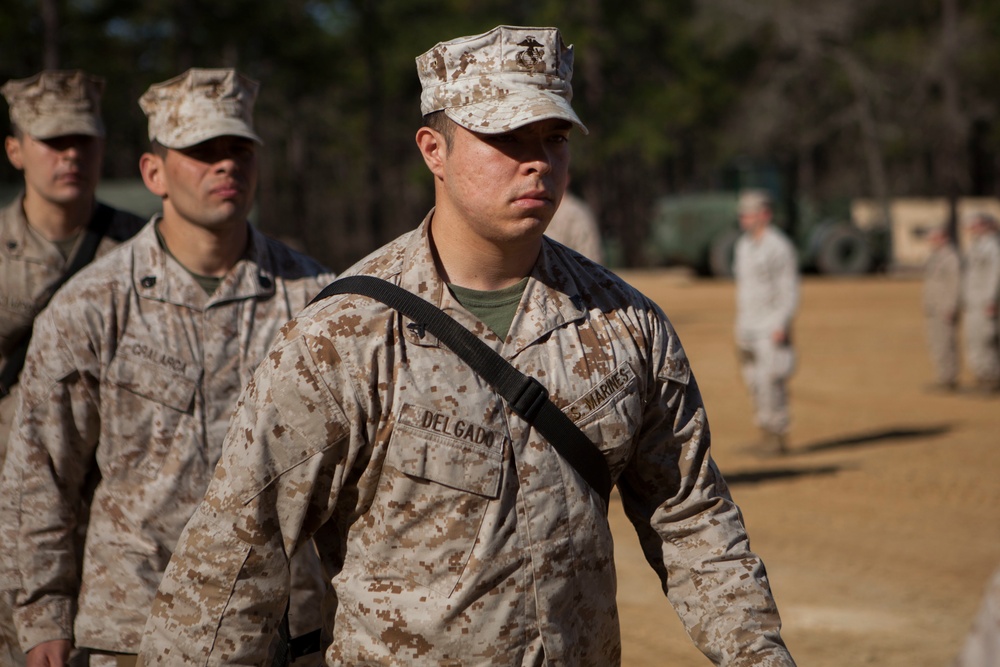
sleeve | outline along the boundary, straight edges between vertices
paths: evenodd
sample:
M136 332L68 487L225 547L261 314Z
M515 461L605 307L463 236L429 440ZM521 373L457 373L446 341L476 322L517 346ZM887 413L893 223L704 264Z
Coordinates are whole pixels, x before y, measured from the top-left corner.
M4 543L3 576L0 580L11 598L19 641L27 650L47 640L71 639L79 586L84 505L89 476L97 470L94 455L99 433L99 373L96 349L81 322L87 322L66 300L51 305L37 318L20 381L20 399L0 485L4 490L0 514L0 528Z
M776 313L778 318L774 328L789 332L798 306L799 296L799 280L797 256L795 249L787 239L782 239L779 255L776 262L778 267L776 303Z
M990 250L989 265L989 273L984 288L988 296L987 303L995 305L1000 305L1000 235L997 235L989 246Z
M942 285L945 300L944 304L944 309L947 314L952 315L956 314L960 308L961 294L961 261L957 252L950 248L945 258L946 263L945 278L944 285Z
M617 482L627 516L636 528L646 558L658 575L664 590L695 644L716 666L791 666L795 665L780 636L780 619L761 558L751 551L741 512L732 499L725 482L710 455L710 432L702 399L684 352L666 321L661 344L634 456Z
M234 415L223 448L223 455L205 497L183 532L157 592L139 651L143 665L259 665L273 650L272 643L289 595L288 559L329 519L350 465L348 419L323 379L332 376L326 368L318 369L301 338L273 348L245 390Z

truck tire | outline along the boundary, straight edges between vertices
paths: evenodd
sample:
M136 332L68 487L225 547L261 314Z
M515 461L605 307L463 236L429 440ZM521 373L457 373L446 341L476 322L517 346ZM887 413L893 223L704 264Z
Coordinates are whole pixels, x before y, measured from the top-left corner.
M864 233L858 228L843 224L837 224L826 229L820 240L815 258L815 265L818 273L832 275L859 275L870 271L872 267L872 248Z
M733 267L735 245L741 234L739 230L728 229L715 236L711 243L708 253L708 268L712 276L723 278L732 278L734 274Z

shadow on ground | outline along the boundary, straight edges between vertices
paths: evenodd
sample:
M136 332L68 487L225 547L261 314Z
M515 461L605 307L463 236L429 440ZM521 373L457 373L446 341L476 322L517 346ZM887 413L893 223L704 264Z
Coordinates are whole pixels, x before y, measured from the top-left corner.
M823 466L808 468L774 468L762 470L723 473L728 486L736 486L746 484L756 484L773 481L829 475L835 474L841 470L842 466Z
M919 427L894 427L856 434L836 437L802 445L796 447L796 453L810 453L865 446L878 443L883 444L909 444L914 440L941 436L951 431L953 427L949 423L931 426Z

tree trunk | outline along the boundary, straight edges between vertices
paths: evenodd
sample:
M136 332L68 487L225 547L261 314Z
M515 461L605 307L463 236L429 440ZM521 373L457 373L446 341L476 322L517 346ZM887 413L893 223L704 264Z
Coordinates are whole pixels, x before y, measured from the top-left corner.
M43 69L56 69L60 68L59 45L59 9L57 0L40 0L40 11L43 24Z

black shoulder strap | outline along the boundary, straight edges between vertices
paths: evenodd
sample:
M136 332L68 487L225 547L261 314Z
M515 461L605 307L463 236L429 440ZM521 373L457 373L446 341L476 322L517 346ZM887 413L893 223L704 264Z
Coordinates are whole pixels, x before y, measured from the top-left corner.
M54 294L65 282L94 258L98 247L111 224L115 213L114 209L102 203L98 203L90 223L84 231L82 240L66 270L53 285L50 294ZM32 330L28 329L0 367L0 398L5 397L16 383L23 368Z
M537 429L559 453L601 497L607 507L612 486L610 474L602 453L572 421L548 399L548 391L535 379L523 374L469 331L434 305L402 288L374 276L351 276L336 280L325 288L312 302L318 301L333 295L351 293L367 296L386 304L424 327L463 359L473 370L487 381L507 402L513 411Z

